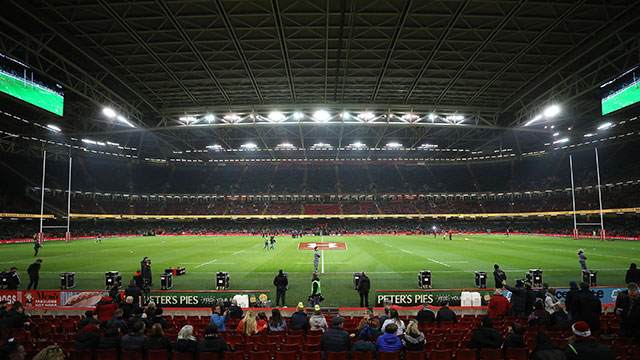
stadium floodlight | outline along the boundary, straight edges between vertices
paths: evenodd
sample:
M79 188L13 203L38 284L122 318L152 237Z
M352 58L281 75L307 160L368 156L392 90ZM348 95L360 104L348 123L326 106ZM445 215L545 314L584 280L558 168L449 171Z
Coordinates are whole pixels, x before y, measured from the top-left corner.
M544 110L544 116L547 118L551 118L557 115L560 111L560 107L557 105L551 105Z
M391 142L386 144L386 147L391 148L401 148L402 146L402 144L395 142Z
M428 119L432 121L433 122L435 120L436 116L434 113L430 113L428 116Z
M422 149L432 148L436 148L439 146L436 144L423 144L418 147Z
M179 120L180 120L187 123L195 122L197 120L195 116L184 116L179 118Z
M106 108L103 108L103 114L108 117L111 118L115 118L117 115L117 113L112 109L108 107L104 107Z
M552 143L554 144L563 143L565 143L569 141L569 138L564 138L556 140Z
M293 115L294 119L299 120L303 119L304 115L302 112L295 112Z
M106 143L98 141L95 143L100 146L106 146Z
M361 120L367 122L368 122L374 119L375 118L375 114L371 112L366 111L361 113L356 116Z
M419 116L415 114L409 113L407 114L403 114L401 118L406 121L414 121L419 119Z
M276 111L274 111L268 114L268 119L273 122L280 122L285 120L285 116L282 112Z
M91 144L95 145L96 143L97 142L89 139L82 139L81 141L84 143Z
M583 136L586 138L591 137L597 135L596 133L588 133Z
M257 147L257 145L253 143L245 143L247 144L243 144L242 143L241 148L248 149L256 149Z
M319 110L313 113L313 120L317 122L327 122L330 120L331 116L328 111L323 110Z
M530 125L539 120L542 119L542 115L539 114L524 124L525 127Z
M602 124L597 127L598 130L603 130L609 128L613 125L611 122L607 122Z
M107 140L106 144L112 146L120 146L120 144L118 143L116 143L108 141Z
M223 117L224 120L228 123L234 123L240 120L242 118L236 114L235 114L231 113L233 114L228 114Z
M285 143L278 144L277 147L279 148L283 148L290 149L295 147L294 145L290 143L284 142Z
M553 134L554 137L559 136L559 134L561 133L557 132Z
M205 115L205 120L208 122L213 122L215 120L215 116L212 114L209 114Z
M218 150L219 150L223 149L221 145L215 144L217 145L210 145L206 146L207 149Z
M58 127L58 126L51 124L46 125L46 127L47 129L53 132L61 132L61 128Z
M351 116L350 113L345 111L345 112L342 113L341 116L344 120L348 120L350 117Z
M314 144L313 144L312 148L331 148L332 146L330 144L326 143L316 143Z
M437 228L434 224L432 227L432 230L436 230Z
M349 146L353 148L362 148L366 147L365 143L357 142L349 145Z
M130 127L135 128L135 125L134 125L121 115L118 115L117 118L119 121L125 124Z

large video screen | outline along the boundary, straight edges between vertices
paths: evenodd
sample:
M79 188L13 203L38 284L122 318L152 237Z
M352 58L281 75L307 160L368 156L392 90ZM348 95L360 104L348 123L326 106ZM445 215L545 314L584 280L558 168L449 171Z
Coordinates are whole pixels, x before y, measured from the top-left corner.
M26 65L5 55L0 53L0 91L31 104L60 116L63 116L64 95L62 86L33 71Z
M602 116L620 109L631 105L640 101L640 74L639 67L636 66L601 86L602 94Z

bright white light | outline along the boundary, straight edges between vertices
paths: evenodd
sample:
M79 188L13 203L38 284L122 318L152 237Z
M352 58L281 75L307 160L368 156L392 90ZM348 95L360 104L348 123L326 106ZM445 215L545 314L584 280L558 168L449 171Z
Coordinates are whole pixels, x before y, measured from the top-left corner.
M242 143L241 148L250 149L256 149L257 147L257 145L253 143L245 143L247 144L243 144Z
M55 125L49 124L45 126L47 127L46 128L51 131L56 132L60 132L61 130L60 128Z
M270 113L269 112L268 119L271 121L276 122L280 122L284 120L285 119L285 115L282 113L278 111L274 111Z
M115 146L119 146L119 144L117 143L112 142L108 141L105 143L108 145Z
M185 117L180 117L179 120L180 120L187 123L194 122L197 120L195 116L183 116Z
M118 115L117 118L119 121L129 126L130 127L134 128L135 126L125 118L121 115Z
M569 141L569 138L564 138L556 140L552 143L554 144L563 143L565 143Z
M393 148L398 148L402 147L402 144L394 142L391 142L386 144L386 147Z
M101 146L105 146L107 145L103 142L98 142L100 141L96 142L96 144Z
M205 119L207 122L211 122L215 120L215 116L212 114L207 114L206 116L205 114Z
M349 145L349 146L353 148L362 148L366 147L365 143L357 142Z
M553 134L554 137L559 135L559 132L557 132Z
M359 114L358 113L358 118L364 121L370 121L375 118L375 114L374 114L370 112L363 112Z
M610 122L606 122L608 123L604 123L598 126L597 129L600 130L606 129L612 126L613 124Z
M435 225L433 227L432 225L432 230L436 230L437 229Z
M435 144L423 144L418 147L420 148L436 148L439 146Z
M418 119L419 117L418 115L414 114L404 114L402 117L403 120L408 121L413 121Z
M211 145L205 147L208 149L217 150L221 150L223 146L215 144L217 145Z
M288 148L286 149L294 148L294 145L290 143L280 143L282 144L278 144L277 147L282 148Z
M103 114L108 117L111 118L113 118L117 116L116 112L113 109L106 107L104 108L103 109Z
M311 147L316 148L331 148L331 145L327 143L316 143Z
M295 112L293 115L294 119L299 120L303 118L304 116L304 114L300 112Z
M346 120L350 118L350 116L351 116L349 112L343 112L341 115L342 118Z
M331 116L327 111L323 110L317 110L313 115L313 119L318 122L327 122L330 120Z
M232 123L236 122L240 120L240 116L239 116L235 114L226 114L223 119L227 122Z
M542 119L542 115L537 115L537 116L530 120L526 123L524 125L525 127L530 125L535 122L541 119Z
M588 133L583 136L586 138L591 137L597 135L596 133Z
M96 143L97 142L89 139L82 139L81 141L84 143L90 144L94 144L95 145Z
M434 113L430 113L428 116L428 119L432 121L435 120L436 116Z
M546 118L550 118L556 116L560 111L560 107L557 105L551 105L544 110L544 115Z

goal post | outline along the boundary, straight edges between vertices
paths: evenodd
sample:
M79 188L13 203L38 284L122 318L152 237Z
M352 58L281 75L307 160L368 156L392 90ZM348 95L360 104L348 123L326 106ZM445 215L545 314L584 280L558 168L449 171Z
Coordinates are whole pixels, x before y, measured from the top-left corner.
M579 239L580 236L578 226L599 226L599 237L601 241L606 241L606 232L604 226L602 199L600 174L599 161L598 149L595 147L595 159L597 179L597 185L599 209L599 222L593 222L579 223L577 220L575 193L575 187L572 155L569 155L570 174L571 184L572 205L573 219L573 235L574 239Z
M44 241L44 228L65 228L65 241L70 242L71 235L70 230L71 195L72 166L72 157L69 155L68 178L67 205L67 211L66 215L67 221L65 226L44 226L43 222L44 218L45 189L46 179L46 168L47 152L45 149L43 152L42 173L40 211L39 232L37 233L36 240L42 245Z

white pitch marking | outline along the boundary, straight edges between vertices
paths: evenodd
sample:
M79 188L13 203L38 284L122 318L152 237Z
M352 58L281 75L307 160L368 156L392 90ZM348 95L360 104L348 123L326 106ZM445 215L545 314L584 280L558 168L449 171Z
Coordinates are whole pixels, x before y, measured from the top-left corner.
M235 256L236 255L241 253L245 251L246 250L239 250L241 251L237 251L232 254L233 255Z
M208 262L202 263L194 267L194 268L198 268L206 265L211 264L217 261L217 259L215 259L213 260Z
M451 266L445 263L429 258L428 259L428 260L433 262L447 267L451 267Z
M413 254L413 253L409 251L404 249L400 249L400 251L401 251L408 254Z

